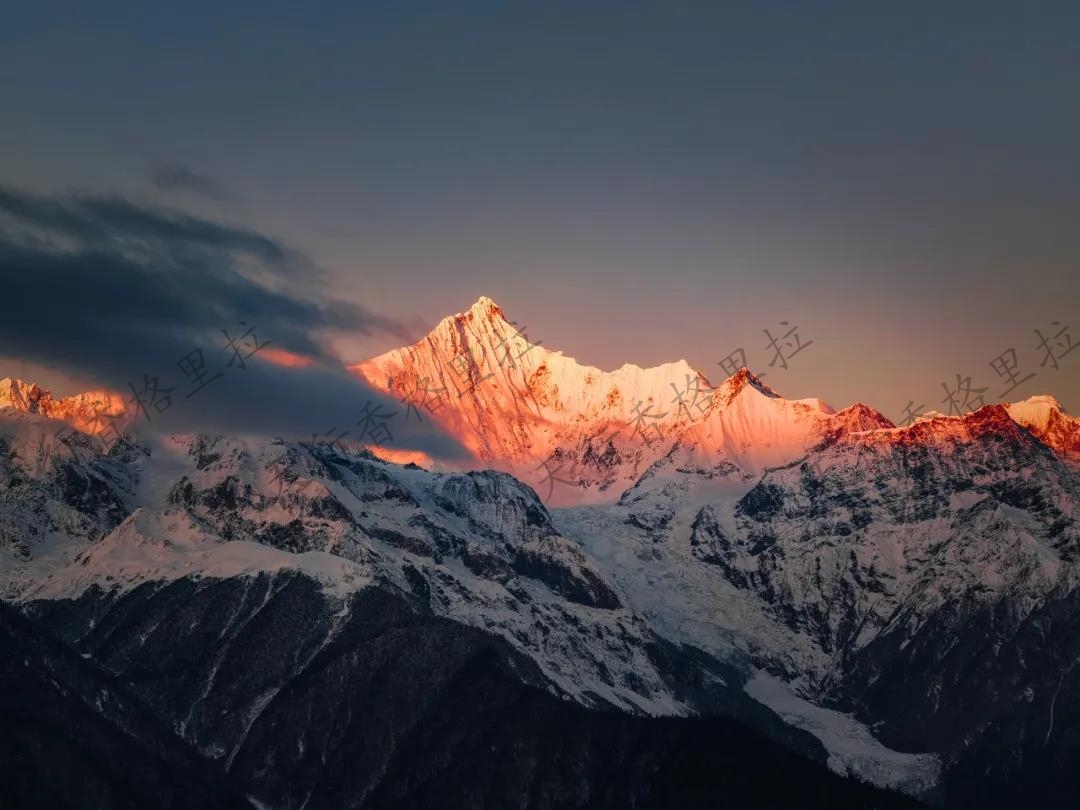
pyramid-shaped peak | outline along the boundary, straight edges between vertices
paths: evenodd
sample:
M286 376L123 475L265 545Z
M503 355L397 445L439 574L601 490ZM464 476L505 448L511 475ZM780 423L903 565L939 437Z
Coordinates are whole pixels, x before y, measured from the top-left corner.
M875 429L889 429L897 427L894 423L874 408L862 402L856 402L836 413L838 420L845 424L845 428L856 432Z
M482 295L477 300L465 313L459 313L462 315L472 315L487 320L492 320L497 319L506 320L503 310L495 301L488 297Z
M740 368L737 372L726 380L724 384L730 389L732 396L736 395L746 387L749 386L765 396L775 398L781 397L776 391L766 384L746 366Z

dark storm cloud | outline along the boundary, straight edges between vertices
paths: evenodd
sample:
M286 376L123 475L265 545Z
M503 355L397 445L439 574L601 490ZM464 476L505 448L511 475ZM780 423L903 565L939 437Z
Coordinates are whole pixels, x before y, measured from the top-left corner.
M0 220L5 238L12 241L30 234L58 246L65 239L76 240L82 248L137 249L147 251L162 248L160 259L178 258L185 254L181 251L224 252L250 255L283 271L291 258L289 252L275 241L253 231L221 225L177 212L166 212L145 208L123 198L114 196L75 196L62 200L22 192L0 186Z
M168 430L256 431L308 436L355 423L355 415L369 399L400 411L400 403L387 401L342 369L342 361L327 348L323 335L328 330L392 334L404 340L406 332L401 323L356 305L334 300L320 271L301 255L262 234L182 214L143 207L119 197L50 198L0 187L0 283L4 304L0 322L0 352L68 373L93 377L116 390L130 393L129 382L141 390L143 375L158 376L162 387L176 386L171 407L157 420ZM312 358L316 362L305 368L284 368L256 354L240 369L224 336L238 337L252 326L260 344ZM412 420L407 427L398 421L394 447L420 448L441 456L455 455L458 446L425 423ZM222 370L226 375L189 399L185 395L195 387L176 364L196 349L202 349L209 377Z
M155 162L150 167L150 180L153 185L161 190L187 192L208 198L217 201L224 201L232 197L219 182L209 177L197 173L187 167L177 163L169 162Z

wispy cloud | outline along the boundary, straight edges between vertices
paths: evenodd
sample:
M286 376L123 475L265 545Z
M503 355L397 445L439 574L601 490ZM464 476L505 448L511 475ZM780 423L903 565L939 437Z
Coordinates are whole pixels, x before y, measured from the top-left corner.
M155 162L150 165L150 182L160 190L182 192L202 196L215 201L225 201L232 198L232 194L228 192L222 184L213 178L200 174L181 164L173 162Z

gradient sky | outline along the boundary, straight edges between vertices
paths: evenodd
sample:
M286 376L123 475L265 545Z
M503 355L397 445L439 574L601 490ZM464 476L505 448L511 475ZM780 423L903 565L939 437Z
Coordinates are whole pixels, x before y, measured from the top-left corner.
M988 363L1012 346L1025 373L1040 372L1009 398L1049 392L1080 412L1080 350L1042 370L1035 333L1067 326L1080 344L1080 5L1074 3L872 3L406 2L331 3L9 3L0 35L0 184L42 195L113 195L270 235L326 269L334 298L409 325L417 337L440 318L488 294L544 345L603 368L686 359L717 380L717 360L743 346L753 369L770 372L763 331L788 320L812 346L766 379L787 397L819 396L838 407L863 399L896 420L909 400L943 409L941 384L969 374L992 402L1005 387ZM367 330L335 337L343 357L355 361L401 344L397 334Z

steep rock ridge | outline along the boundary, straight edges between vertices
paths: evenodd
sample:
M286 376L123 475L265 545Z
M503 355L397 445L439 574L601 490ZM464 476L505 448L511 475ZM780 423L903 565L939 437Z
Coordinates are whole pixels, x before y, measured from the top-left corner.
M1057 459L1005 415L1001 407L989 406L965 418L918 423L909 429L862 435L832 446L806 462L770 472L736 504L734 512L739 540L729 551L728 564L738 566L745 583L800 614L797 619L830 652L865 640L890 621L900 605L915 601L931 610L953 594L978 589L989 592L1026 583L1045 593L1057 580L1063 560L1073 560L1078 540L1072 484ZM1038 496L1030 493L1037 481Z
M137 475L135 460L141 451L125 439L118 440L106 455L99 442L82 433L71 433L61 442L53 435L63 424L33 413L13 412L0 419L0 522L0 555L7 554L26 559L35 547L72 538L96 539L120 523L130 511Z

